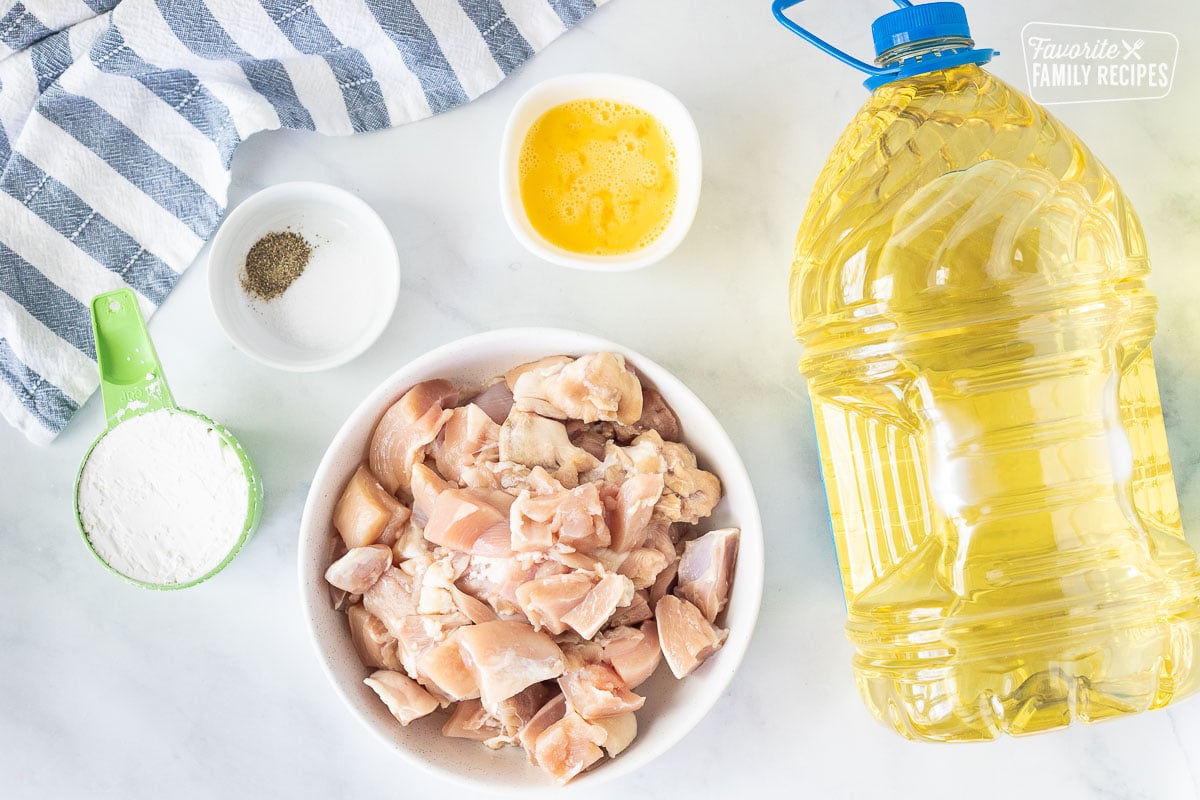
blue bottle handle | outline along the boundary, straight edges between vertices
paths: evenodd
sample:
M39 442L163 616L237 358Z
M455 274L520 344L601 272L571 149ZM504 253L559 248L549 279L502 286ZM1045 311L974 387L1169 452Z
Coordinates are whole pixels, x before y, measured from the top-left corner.
M785 27L801 37L819 49L850 66L872 76L890 75L897 72L897 68L885 69L862 61L837 48L796 23L784 13L804 0L774 0L772 7L773 13L777 20ZM913 4L907 0L893 0L898 7L909 7Z

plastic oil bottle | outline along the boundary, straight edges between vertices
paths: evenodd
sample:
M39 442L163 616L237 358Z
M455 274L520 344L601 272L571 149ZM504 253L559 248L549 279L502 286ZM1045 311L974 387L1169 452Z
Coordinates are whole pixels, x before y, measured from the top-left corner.
M983 69L994 51L975 48L962 5L944 2L902 7L874 21L876 65L863 63L825 43L783 14L800 0L775 0L779 21L826 52L868 73L871 96L839 140L815 185L797 239L790 288L791 309L811 397L848 614L857 685L872 714L907 737L948 742L1031 733L1160 707L1200 686L1200 567L1183 537L1151 351L1157 301L1145 285L1150 266L1139 220L1113 177L1074 134L1037 104Z

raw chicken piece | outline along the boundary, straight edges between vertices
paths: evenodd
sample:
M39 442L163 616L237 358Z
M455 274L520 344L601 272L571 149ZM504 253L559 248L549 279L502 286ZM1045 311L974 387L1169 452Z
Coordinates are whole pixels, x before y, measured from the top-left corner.
M506 744L518 744L518 735L535 716L551 697L553 690L544 684L538 683L528 687L512 697L500 703L495 714L507 739Z
M643 409L641 417L631 425L619 425L614 428L615 438L627 442L650 430L655 430L665 441L681 441L681 427L677 417L661 395L654 389L643 386Z
M344 611L350 606L361 600L361 595L355 595L340 589L330 584L328 587L332 609L336 611Z
M534 494L528 488L520 492L510 509L510 525L513 549L519 552L534 552L547 550L554 545L556 531L555 524L560 505L559 493L545 494ZM535 467L534 473L542 471L542 467Z
M408 519L410 511L387 491L365 466L359 466L344 490L334 509L333 524L348 548L362 547L376 543L388 529L403 527Z
M455 588L454 581L461 575L452 557L446 556L435 559L429 556L419 559L413 559L405 563L402 569L414 564L414 578L417 588L418 614L448 614L456 612L458 608L451 590Z
M515 462L530 468L540 466L549 471L568 488L578 486L580 474L596 469L601 463L585 451L571 444L565 428L561 422L521 410L514 409L501 427L499 438L499 452L501 461Z
M394 670L403 670L398 654L398 644L394 638L389 635L387 629L381 621L372 615L361 605L353 605L347 611L352 641L362 664L367 667Z
M618 482L639 474L663 474L666 489L655 506L656 514L670 521L694 524L711 513L721 496L720 482L715 475L698 468L695 454L684 444L666 441L655 431L651 430L636 437L628 448L613 444L607 446L604 462L586 476L590 480L603 479Z
M417 613L417 595L413 578L397 567L389 567L363 596L363 604L366 610L381 621L393 638L400 638L398 632L402 629L405 618Z
M604 517L604 508L597 486L591 483L587 483L559 495L560 505L554 521L557 541L578 551L592 551L610 546L611 535Z
M401 564L410 559L430 557L434 548L432 544L425 540L421 528L415 521L415 512L413 517L405 527L392 546L393 563Z
M669 519L694 524L710 514L721 498L721 486L717 476L698 468L695 454L685 445L673 442L663 442L662 451L668 467L665 477L666 489L664 495L671 494L678 497L680 506L677 514L665 514ZM656 432L642 436L652 436L662 442Z
M587 483L569 491L540 467L535 467L530 474L528 487L519 494L510 511L510 525L513 535L513 549L520 551L546 551L559 542L573 550L591 551L609 545L609 532L604 520L604 508L597 486Z
M557 575L567 574L572 571L570 568L558 561L552 560L547 560L537 565L536 571L532 579L540 579Z
M652 620L644 623L640 629L628 627L615 628L602 635L602 641L605 659L630 689L637 687L651 676L658 666L662 658L656 623Z
M422 463L414 466L411 478L411 492L413 496L413 516L417 523L422 526L426 525L438 494L447 489L456 487L436 473L433 469Z
M439 549L430 544L430 549L425 553L417 557L406 559L397 563L396 567L413 579L414 593L414 598L419 597L420 586L419 573L423 571L428 564L432 563L435 559L434 553Z
M633 598L634 590L632 583L627 577L615 574L606 574L592 589L579 604L562 616L562 620L584 638L590 639L603 627L618 607L629 605Z
M506 385L511 392L516 382L522 375L531 372L547 375L557 374L565 366L575 359L564 355L546 357L542 359L517 366L505 373L503 377Z
M399 657L406 672L423 685L445 705L453 701L452 694L444 691L425 671L424 662L429 654L452 636L454 631L471 623L459 613L440 615L413 615L405 618L396 632L399 648Z
M586 480L596 486L604 511L606 523L611 528L615 524L619 503L618 497L622 481L608 481L601 475L602 467L601 467L584 476Z
M564 696L560 694L556 694L543 705L520 731L518 735L519 742L528 754L530 761L534 763L534 746L537 739L548 727L562 719L567 710L566 702Z
M714 622L726 604L737 556L740 531L736 527L711 531L697 539L686 542L678 567L678 584L674 592L680 597L690 602L698 608L710 622Z
M468 569L457 582L458 586L472 596L487 603L501 616L522 616L517 596L519 587L535 577L538 568L536 564L516 558L492 558L471 554Z
M460 590L456 585L452 585L449 590L452 596L455 605L458 610L476 624L493 621L499 618L492 607L476 598Z
M678 565L678 556L673 531L675 527L668 521L660 517L654 517L648 527L649 533L645 547L654 549L663 554L668 560L668 564L657 576L654 583L649 590L649 604L653 608L661 597L671 592L675 584Z
M562 634L567 629L562 617L579 605L598 582L593 574L576 572L568 574L532 580L521 585L516 592L519 607L536 631L544 628L554 634Z
M405 508L404 520L402 524L398 521L385 527L376 543L390 548L394 546L399 539L403 536L408 527L408 524L411 520L411 512L403 504L400 508Z
M618 552L627 552L641 546L645 539L645 531L654 509L662 494L665 486L664 477L660 474L640 474L629 478L620 484L609 512L609 526L611 534L611 549Z
M470 699L459 703L443 727L442 732L445 737L462 738L480 742L486 742L502 734L499 721L485 710L478 699Z
M500 425L493 421L484 410L473 403L455 409L446 423L436 444L434 456L438 472L446 479L457 482L461 480L463 470L487 462L499 462L498 444Z
M676 526L666 519L659 516L653 516L645 531L644 547L658 550L670 561L674 561L678 556L676 544L677 540ZM683 529L684 527L681 523L678 528Z
M425 538L429 541L453 550L495 557L507 556L511 553L509 522L509 510L514 498L503 491L480 489L447 489L438 494L424 531Z
M603 461L608 442L628 445L638 436L653 429L666 441L681 441L681 429L677 418L660 394L654 389L643 387L643 412L641 418L631 425L626 425L608 421L586 423L576 420L569 420L565 423L572 442Z
M386 705L394 717L404 726L414 720L432 713L438 706L438 701L404 673L381 669L365 679L364 683L373 689Z
M567 711L563 718L549 726L537 737L533 750L534 762L556 779L559 784L564 784L602 758L603 753L598 745L608 737L605 728L590 723L573 711Z
M389 546L376 544L363 547L355 547L329 566L325 573L326 581L338 588L354 594L361 594L367 591L391 564L393 552Z
M438 379L418 384L408 391L384 413L373 434L369 449L369 462L371 470L388 492L408 497L412 468L424 459L425 448L435 440L451 414L450 408L457 404L458 390L448 381Z
M502 490L514 495L523 489L531 471L527 466L510 461L501 461L497 462L483 462L476 466L463 468L460 480L464 487Z
M568 632L555 638L563 653L564 663L564 674L570 672L581 669L588 665L601 663L604 659L603 647L598 643L584 639L573 632Z
M576 419L588 423L602 420L633 424L641 417L643 405L642 388L637 376L627 368L624 356L612 353L592 353L566 363L554 363L528 368L510 382L515 401L514 408L533 412L557 419Z
M627 713L595 720L593 724L603 728L606 733L606 739L600 743L609 757L615 757L625 750L632 743L637 733L637 723L635 713Z
M571 708L588 721L636 711L644 705L646 699L631 692L616 672L609 667L601 664L591 664L577 670L565 673L559 678L558 683Z
M336 560L345 554L349 549L342 538L332 538L332 550L329 557L333 560Z
M715 628L694 605L673 595L666 595L656 604L655 611L660 645L665 659L676 678L682 678L689 674L722 646L728 635L728 631Z
M558 677L563 671L563 658L559 647L547 634L535 631L527 624L515 621L500 620L458 629L453 635L462 650L464 663L472 670L479 685L483 706L490 711L497 709L500 702L511 697L532 684Z
M458 625L451 624L447 626L442 623L458 622L457 618L446 615L420 614L414 613L403 617L387 626L389 634L396 638L399 644L401 660L409 674L416 678L418 674L418 659L447 637L447 629L452 630ZM462 624L469 623L464 617Z
M662 454L661 441L656 441L657 433L649 432L638 437L629 446L622 446L613 442L608 443L601 466L586 476L590 480L604 480L618 485L628 478L641 474L664 474L668 468Z
M617 553L605 547L599 547L587 552L580 551L579 555L584 555L591 559L593 564L589 569L598 572L617 572L620 566L629 554ZM565 545L560 545L555 549L563 549ZM553 551L549 554L553 557Z
M434 686L449 700L457 701L479 697L480 691L478 683L472 671L465 663L457 641L452 637L441 643L432 645L416 658L417 673Z
M565 424L571 443L587 452L598 460L603 460L607 446L615 437L614 425L608 422L584 423L572 419Z
M554 561L561 564L569 571L586 571L597 572L601 569L607 569L603 563L595 554L576 551L569 547L556 547L549 551L548 555Z
M450 614L461 610L455 594L459 592L455 583L469 566L469 555L437 546L428 554L413 558L401 564L401 569L412 573L417 588L418 614Z
M536 495L552 495L566 491L566 487L543 468L534 467L526 477L526 484L524 488Z
M644 590L636 590L630 605L617 609L610 618L608 623L610 627L629 626L636 625L653 617L653 612L649 600L648 592Z
M329 584L328 588L332 608L336 611L341 611L354 604L351 593ZM333 547L330 557L332 561L336 561L346 554L348 550L343 539L339 536L332 538Z
M631 551L618 568L619 574L625 575L631 579L635 589L647 589L654 585L659 575L668 567L671 562L666 556L657 549L639 548Z
M500 424L506 419L512 408L514 400L511 390L504 379L498 379L472 399L473 403L481 408L495 423Z

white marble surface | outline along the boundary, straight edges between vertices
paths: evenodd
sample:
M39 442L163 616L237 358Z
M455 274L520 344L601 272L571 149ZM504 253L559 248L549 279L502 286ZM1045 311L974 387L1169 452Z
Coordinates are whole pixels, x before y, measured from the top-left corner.
M334 429L367 391L405 361L438 343L493 327L534 324L572 327L622 341L675 370L712 407L739 446L759 493L768 541L766 594L756 636L738 679L704 722L656 765L590 796L734 797L749 789L767 797L1010 798L1144 798L1166 800L1200 797L1200 699L1124 721L987 745L936 746L907 743L868 719L851 683L840 593L803 384L796 373L785 300L789 248L812 181L837 135L865 97L856 76L776 27L765 0L617 0L471 107L403 129L340 141L289 132L254 137L235 157L233 203L268 184L297 179L328 181L355 191L378 209L398 241L405 269L399 311L378 345L350 365L316 376L275 373L240 354L222 337L208 304L204 253L150 325L176 395L235 429L261 465L268 497L262 529L246 551L218 578L193 590L162 595L125 586L95 565L75 531L70 496L76 465L103 420L95 399L53 446L37 450L3 427L0 437L0 797L460 797L466 794L407 766L349 717L315 663L296 599L296 530L308 480ZM706 153L704 193L693 233L673 259L645 272L608 276L561 271L526 256L507 232L497 203L496 153L505 115L521 92L543 77L593 68L638 74L674 90L694 112ZM1063 107L1058 111L1114 170L1140 211L1151 245L1162 309L1157 351L1171 445L1191 543L1200 546L1200 313L1200 164L1195 147L1200 105L1200 5L1169 0L1013 0L976 3L969 9L979 40L1005 51L993 69L1023 86L1018 32L1031 19L1175 31L1181 40L1180 72L1172 95L1161 101ZM798 9L820 30L865 52L869 19L884 3L813 1Z

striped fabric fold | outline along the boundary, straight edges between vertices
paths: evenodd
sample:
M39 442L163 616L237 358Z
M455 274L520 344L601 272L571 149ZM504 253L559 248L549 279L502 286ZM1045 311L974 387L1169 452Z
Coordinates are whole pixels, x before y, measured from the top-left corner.
M344 136L408 123L466 103L489 89L606 0L21 0L0 2L0 316L0 414L35 442L49 443L99 385L88 311L91 296L124 286L133 289L147 317L160 305L216 227L225 208L231 159L238 144L256 131L286 127Z

